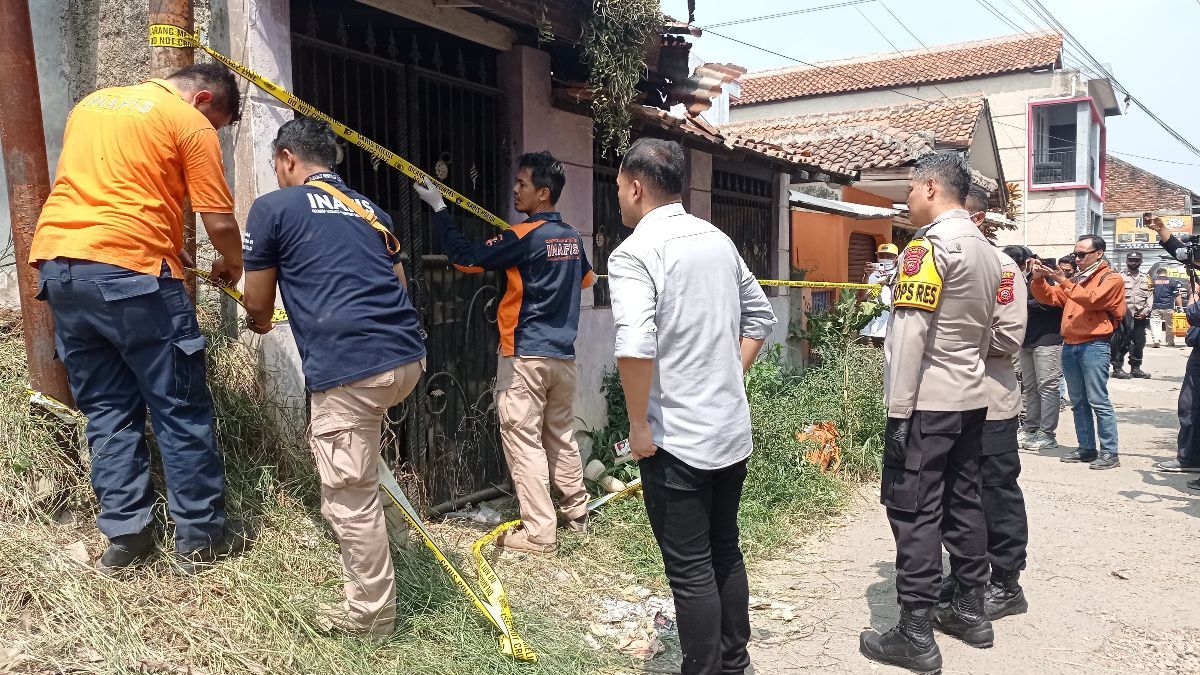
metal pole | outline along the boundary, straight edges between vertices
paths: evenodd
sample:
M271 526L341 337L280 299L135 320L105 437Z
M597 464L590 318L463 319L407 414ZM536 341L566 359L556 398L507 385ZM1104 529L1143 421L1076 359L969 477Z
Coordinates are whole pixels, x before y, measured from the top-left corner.
M7 179L12 233L15 246L16 266L29 374L31 387L69 405L73 404L64 367L55 358L53 317L47 304L34 298L37 287L37 270L27 263L34 232L41 209L50 191L50 181L30 15L26 0L0 0L0 79L10 91L21 95L0 96L0 148Z
M149 24L168 24L182 28L190 33L194 32L194 22L193 9L191 0L150 0L149 9ZM164 78L181 68L194 63L194 48L150 47L150 77L155 78ZM183 218L184 238L184 249L192 259L196 260L196 218L189 201L185 206ZM193 299L196 295L196 276L190 272L185 275L186 286Z

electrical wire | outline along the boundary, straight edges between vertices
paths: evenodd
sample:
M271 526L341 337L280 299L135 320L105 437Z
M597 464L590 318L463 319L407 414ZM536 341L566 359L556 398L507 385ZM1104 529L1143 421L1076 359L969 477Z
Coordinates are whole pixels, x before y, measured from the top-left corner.
M944 108L949 107L938 100L932 100L893 88L875 86L842 72L838 67L818 65L807 61L706 28L706 32L738 44L818 70L834 73L850 84L868 85L862 88L880 89L920 102ZM1135 156L1142 159L1186 165L1192 164L1163 159L1133 155L1129 153L1125 153L1107 150L1111 154L1130 156ZM1018 130L1024 133L1028 133L1028 128L996 120L992 120L994 125L1003 126ZM1073 139L1060 138L1047 136L1051 139L1069 143L1075 146L1089 148L1088 144L1080 143Z
M866 14L862 12L861 8L855 7L855 9L860 15L888 44L898 54L903 53L896 46L869 18Z
M879 1L880 6L919 44L928 52L930 49L896 14L892 12L882 0ZM934 89L944 98L950 98L937 84L933 84ZM898 49L896 53L901 53Z
M1036 14L1041 16L1055 27L1083 53L1089 62L1105 75L1113 84L1115 88L1126 96L1126 100L1137 104L1145 113L1149 117L1171 136L1194 154L1200 157L1200 149L1169 125L1129 91L1115 76L1088 51L1053 14L1040 0L1023 0L1028 7Z
M766 15L716 23L706 26L698 26L702 30L707 30L713 28L722 27L785 17L856 5L867 4L878 0L848 0L843 2L808 8Z

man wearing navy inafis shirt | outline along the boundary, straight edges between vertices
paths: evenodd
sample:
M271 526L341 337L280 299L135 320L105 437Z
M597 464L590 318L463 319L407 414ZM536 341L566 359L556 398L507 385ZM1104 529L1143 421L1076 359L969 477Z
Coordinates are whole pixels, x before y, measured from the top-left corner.
M513 193L515 209L529 217L486 242L470 243L449 213L440 193L430 184L413 184L421 198L434 209L434 228L451 263L464 271L505 270L507 287L497 313L500 341L495 395L506 458L520 504L522 529L503 534L495 540L498 547L538 554L552 554L557 550L556 513L547 485L551 484L563 494L559 504L569 527L580 532L586 528L587 514L580 451L574 440L574 416L572 410L576 387L575 340L579 323L580 288L590 286L594 278L578 232L563 221L555 206L565 184L564 166L545 151L520 156Z
M390 219L376 205L348 188L331 167L337 162L336 137L327 123L306 117L283 124L273 144L275 170L281 190L257 198L249 212L243 246L246 269L245 298L249 327L258 334L270 331L277 282L302 360L302 367L311 396L310 442L321 480L322 511L341 543L346 600L341 607L322 607L319 619L336 631L382 639L393 632L396 612L393 568L379 493L378 470L382 420L388 408L401 402L415 387L424 369L425 352L418 315L408 297L398 243L390 232Z

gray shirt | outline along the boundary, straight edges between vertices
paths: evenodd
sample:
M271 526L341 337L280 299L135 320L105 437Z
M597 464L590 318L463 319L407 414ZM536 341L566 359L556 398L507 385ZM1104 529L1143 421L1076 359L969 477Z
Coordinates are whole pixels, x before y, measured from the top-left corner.
M680 203L661 206L647 214L630 235L611 255L607 264L616 331L615 356L655 360L648 412L654 444L692 467L707 470L723 468L745 459L752 451L750 417L741 368L740 338L766 339L777 321L768 300L731 240L711 223L687 214Z

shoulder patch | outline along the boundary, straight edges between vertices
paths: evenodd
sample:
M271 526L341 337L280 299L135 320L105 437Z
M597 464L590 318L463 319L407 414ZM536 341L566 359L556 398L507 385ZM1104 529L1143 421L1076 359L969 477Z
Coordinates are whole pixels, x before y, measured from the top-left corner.
M934 260L932 243L924 238L913 238L900 254L900 272L894 293L894 306L914 308L926 311L934 311L939 304L942 287L942 278Z
M997 291L996 299L997 303L1004 305L1011 304L1015 298L1014 288L1015 280L1015 273L1011 271L1003 271L1000 284Z

